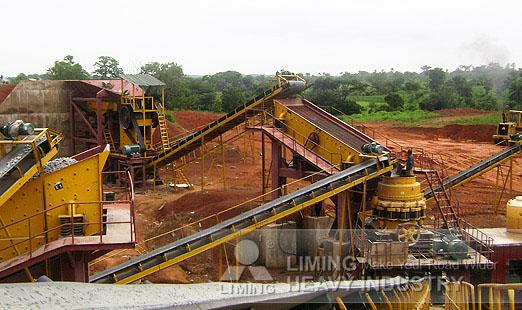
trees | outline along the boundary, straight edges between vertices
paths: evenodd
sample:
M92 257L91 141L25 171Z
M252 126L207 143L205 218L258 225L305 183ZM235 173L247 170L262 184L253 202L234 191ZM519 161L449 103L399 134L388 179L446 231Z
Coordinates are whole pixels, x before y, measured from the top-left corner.
M224 112L229 112L233 110L233 109L241 104L245 101L245 99L243 95L239 89L235 87L230 87L225 89L222 93L221 100L221 110Z
M23 80L28 80L28 79L27 75L23 73L19 73L16 77L10 79L10 83L13 84L17 84L21 82Z
M389 105L392 110L396 110L401 108L402 107L404 103L404 99L397 93L390 93L384 97L384 101Z
M414 92L420 89L421 87L420 83L414 80L410 79L404 83L404 87L406 91L410 92Z
M427 71L428 76L429 80L429 86L432 91L437 91L441 88L445 81L446 75L445 71L441 68L435 68Z
M511 81L507 90L507 98L509 101L510 108L515 107L519 109L522 108L522 78L518 78Z
M51 80L71 80L88 79L89 75L82 67L79 63L75 63L72 55L68 55L64 57L63 61L55 61L54 66L47 69L46 77Z
M143 65L140 70L140 73L148 74L152 75L165 83L165 96L166 106L170 109L188 109L192 108L195 100L191 101L189 98L191 94L190 90L188 88L188 79L183 72L181 66L174 62L164 63L153 62Z
M97 61L93 64L95 69L93 72L94 77L101 79L105 79L118 78L122 73L123 75L123 70L119 66L119 62L112 57L108 56L99 56Z

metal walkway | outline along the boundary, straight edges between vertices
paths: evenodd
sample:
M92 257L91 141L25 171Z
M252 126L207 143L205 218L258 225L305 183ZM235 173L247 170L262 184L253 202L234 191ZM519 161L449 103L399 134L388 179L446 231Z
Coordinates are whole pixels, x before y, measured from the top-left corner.
M219 245L299 211L319 201L326 199L392 170L394 161L385 156L370 159L307 186L280 198L274 200L192 235L176 241L119 265L103 271L90 277L90 283L117 283L124 284L132 282Z
M453 176L444 181L444 188L447 189L457 187L478 177L492 169L500 165L509 159L522 153L522 145L519 143L515 143L488 158ZM433 199L433 192L430 188L423 193L425 197L426 201ZM440 187L436 187L432 190L437 191Z
M262 111L261 107L266 104L269 105L273 99L279 99L286 98L305 90L306 86L306 82L297 76L278 76L278 83L274 85L267 91L235 109L219 119L209 124L205 127L189 135L177 140L171 142L170 150L161 153L149 160L147 164L148 169L165 165L187 154L203 145L206 142L210 141L245 121L246 117L254 116Z

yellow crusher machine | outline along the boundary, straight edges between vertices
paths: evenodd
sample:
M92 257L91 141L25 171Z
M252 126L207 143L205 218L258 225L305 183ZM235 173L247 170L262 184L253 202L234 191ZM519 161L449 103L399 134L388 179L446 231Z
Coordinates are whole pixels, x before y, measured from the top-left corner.
M200 229L194 234L174 241L145 254L91 276L91 283L130 283L222 244L231 241L318 203L324 200L356 194L362 196L359 207L366 201L372 202L373 212L378 221L374 227L384 232L376 235L412 245L418 240L425 217L426 201L437 199L441 192L464 183L503 163L521 152L520 144L515 144L459 173L439 183L432 182L430 188L422 191L415 177L396 176L391 173L397 160L389 150L379 145L372 139L304 99L287 99L297 91L291 90L284 95L279 93L292 86L288 81L296 81L302 91L306 85L298 79L285 79L276 87L197 132L171 144L171 150L156 157L148 164L160 166L200 146L203 141L212 138L245 120L245 115L257 115L260 109L249 111L248 106L272 105L273 109L263 109L268 114L272 114L273 124L262 123L249 129L260 131L272 140L272 159L271 167L273 191L267 194L280 193L270 201L231 218L223 219L219 216L218 223L204 229ZM286 177L299 179L303 176L314 183L289 193L284 192ZM337 212L338 228L348 228L345 203ZM283 158L282 147L291 150L294 158ZM375 186L375 199L368 185L373 182ZM351 220L357 222L357 213ZM201 223L196 222L194 227L199 227ZM363 223L358 229L364 229ZM366 217L362 211L362 219ZM366 237L373 238L375 234ZM296 163L302 161L303 165Z
M112 238L106 232L114 231L115 227L108 224L107 217L112 217L114 208L108 207L103 201L102 170L109 154L109 145L103 145L71 157L52 159L57 153L63 135L46 128L33 128L32 124L16 121L3 127L4 140L0 140L0 168L0 277L3 281L30 280L42 275L46 275L55 279L82 281L88 280L87 262L95 257L113 249L123 247L131 247L133 243L130 226L132 222L130 206L132 198L128 196L127 204L119 204L122 219L128 223L126 236L122 234L122 238Z

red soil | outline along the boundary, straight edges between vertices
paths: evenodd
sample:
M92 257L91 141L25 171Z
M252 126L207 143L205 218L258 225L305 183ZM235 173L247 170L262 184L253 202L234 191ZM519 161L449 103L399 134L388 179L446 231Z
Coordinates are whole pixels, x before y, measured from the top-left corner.
M167 232L231 207L259 195L261 191L261 137L256 133L254 145L254 156L252 156L250 146L246 147L247 155L245 159L245 144L242 138L225 147L226 191L221 183L222 173L220 152L206 156L204 161L197 161L183 168L189 179L196 187L192 190L175 190L164 185L158 187L156 193L136 194L137 238L139 242L163 232ZM442 127L394 127L390 124L381 124L375 127L375 139L384 145L387 137L406 147L415 146L442 158L451 175L498 151L503 147L493 145L491 136L495 126L461 125L449 125ZM454 191L458 197L461 213L465 219L478 227L502 227L505 223L505 198L500 205L500 215L496 218L492 217L494 206L496 174L494 169L471 182L458 188ZM201 282L208 280L218 281L217 251L211 250L146 278L155 283L178 283ZM186 111L172 112L176 120L176 125L169 123L169 130L180 133L196 128L217 119L220 115L203 112ZM142 251L163 245L204 228L216 219L212 218L198 226L192 226L146 243ZM123 255L118 255L91 266L91 271L99 271L106 267L125 261L130 256L140 255L136 250L126 250ZM515 196L522 194L522 175L518 168L522 163L522 158L514 158L515 175L513 179ZM224 214L221 220L237 214L261 202L254 201L237 210ZM461 117L468 117L470 113L490 113L481 111L471 111L467 109L457 109L450 113L460 113ZM429 217L436 216L438 212L431 202ZM270 144L267 140L265 153L270 154ZM201 175L202 163L205 171L203 181ZM232 250L228 252L229 259L233 260ZM267 155L267 169L271 158ZM205 186L201 192L201 181ZM299 184L293 187L305 185Z
M16 86L16 84L10 84L8 85L4 85L0 86L0 104L2 103Z
M467 117L475 115L481 115L485 114L496 113L497 112L488 111L484 111L471 108L459 108L455 109L446 109L435 111L434 112L439 114L442 116L462 116Z
M191 130L202 126L212 122L225 114L216 114L208 112L192 111L168 111L173 115L175 119L177 124L186 129Z
M442 127L411 127L397 128L399 132L405 133L403 132L425 135L428 139L435 140L439 138L448 138L458 142L465 141L492 142L492 136L496 130L496 125L468 125L450 124Z

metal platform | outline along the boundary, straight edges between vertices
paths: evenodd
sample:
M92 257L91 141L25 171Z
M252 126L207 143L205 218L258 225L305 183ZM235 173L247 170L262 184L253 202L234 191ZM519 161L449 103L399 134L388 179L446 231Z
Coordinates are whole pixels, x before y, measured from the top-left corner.
M339 172L339 170L333 166L326 160L303 146L290 137L280 129L274 127L264 126L258 126L256 127L250 127L247 129L253 130L257 130L261 131L270 137L271 139L279 141L280 143L302 158L310 164L318 169L323 171L331 175L332 174Z
M74 251L109 251L114 249L127 248L134 248L135 236L134 222L130 203L112 203L104 206L107 211L107 222L99 224L94 223L91 225L101 225L106 224L106 234L101 234L97 236L81 236L61 237L57 240L48 243L31 251L15 257L0 264L0 278L7 276L47 258L53 257L62 253Z

